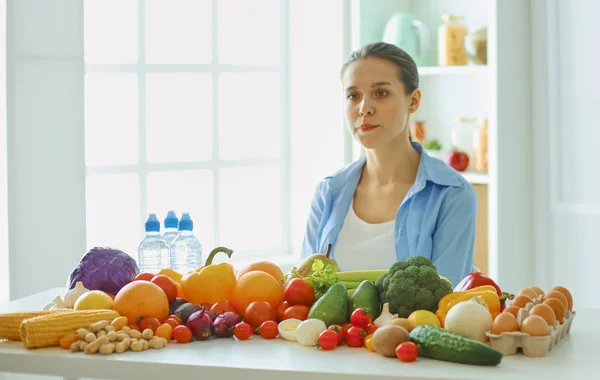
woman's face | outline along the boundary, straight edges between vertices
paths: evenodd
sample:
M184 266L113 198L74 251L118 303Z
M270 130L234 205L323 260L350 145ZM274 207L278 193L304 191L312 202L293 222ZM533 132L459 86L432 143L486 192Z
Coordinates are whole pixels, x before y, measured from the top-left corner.
M367 149L375 149L381 146L404 139L408 140L407 120L409 113L416 111L420 98L420 92L417 88L412 94L406 94L405 88L400 79L398 67L389 61L374 57L368 57L354 62L347 67L342 76L342 81L345 97L345 116L350 132L359 143Z

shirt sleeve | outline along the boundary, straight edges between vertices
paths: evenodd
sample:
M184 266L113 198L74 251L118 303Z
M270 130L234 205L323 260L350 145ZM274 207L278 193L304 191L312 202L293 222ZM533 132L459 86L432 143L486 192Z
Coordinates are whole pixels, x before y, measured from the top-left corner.
M433 243L432 262L438 270L439 274L450 279L454 287L472 271L474 263L474 253L476 222L476 218L478 210L477 196L473 187L469 185L465 188L451 188L452 191L445 200L441 208L436 230L433 236Z
M326 189L326 181L321 181L317 187L311 203L304 238L303 240L300 259L303 259L319 251L318 250L318 239L320 232L319 231L326 203L326 198L327 194Z

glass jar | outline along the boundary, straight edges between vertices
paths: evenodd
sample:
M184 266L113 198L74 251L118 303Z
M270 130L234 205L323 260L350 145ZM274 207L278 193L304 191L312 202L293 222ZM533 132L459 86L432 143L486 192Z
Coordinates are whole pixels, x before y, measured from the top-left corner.
M487 119L480 119L478 122L479 126L475 130L473 138L474 160L474 170L478 172L488 172L488 163L487 159L488 149L488 123Z
M463 23L463 16L457 15L445 15L441 17L444 22L438 28L438 58L440 66L465 65L468 63L468 57L464 42L469 30Z
M475 131L478 126L477 119L470 117L456 117L451 132L451 141L452 149L456 149L466 153L469 157L469 168L466 170L470 170L473 166L474 156L474 151L473 140Z

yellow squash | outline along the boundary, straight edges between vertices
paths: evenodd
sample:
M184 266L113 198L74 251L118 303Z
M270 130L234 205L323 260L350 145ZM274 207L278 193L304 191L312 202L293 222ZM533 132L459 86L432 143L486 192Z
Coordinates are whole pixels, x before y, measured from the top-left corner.
M475 297L479 296L487 306L492 317L495 318L500 312L500 299L494 287L487 285L465 291L455 292L449 294L445 296L439 301L436 313L440 320L443 328L446 315L451 308L457 304Z
M189 302L196 304L213 304L219 301L226 301L230 299L236 285L236 278L233 266L229 263L225 262L217 264L212 264L212 261L217 252L222 252L231 257L233 250L223 247L216 247L209 255L204 266L195 271L188 273L183 276L181 281L184 298Z

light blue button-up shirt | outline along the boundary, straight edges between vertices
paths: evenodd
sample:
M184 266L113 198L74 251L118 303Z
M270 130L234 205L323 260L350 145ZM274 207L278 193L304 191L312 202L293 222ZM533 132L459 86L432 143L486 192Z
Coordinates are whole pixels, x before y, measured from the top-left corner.
M477 197L473 186L461 175L442 161L427 155L420 144L413 142L413 146L421 155L416 179L396 213L395 226L395 253L398 261L403 261L410 257L420 255L427 257L437 268L439 274L450 279L455 286L472 271L474 262L474 246L477 210ZM317 253L326 253L328 244L332 244L331 257L335 259L336 242L360 179L366 157L364 156L324 179L318 185L312 202L302 247L301 258Z

